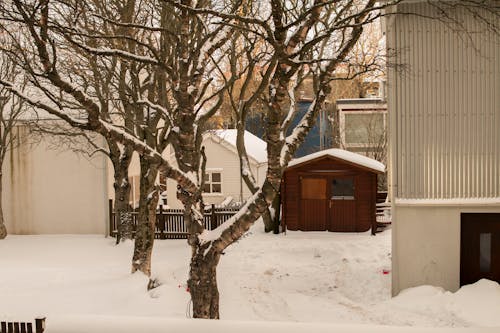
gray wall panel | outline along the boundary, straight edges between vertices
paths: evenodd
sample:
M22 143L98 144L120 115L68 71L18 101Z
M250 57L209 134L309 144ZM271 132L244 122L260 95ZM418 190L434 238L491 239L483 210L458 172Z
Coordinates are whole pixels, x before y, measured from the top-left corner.
M390 83L389 106L391 115L392 147L393 186L396 198L434 199L500 197L500 38L492 32L488 32L476 21L468 17L465 12L457 12L458 17L463 20L469 33L457 32L441 22L417 16L396 16L389 26L388 42L391 47L395 42L398 50L395 61L407 69L402 73L393 73L389 77ZM412 11L425 15L433 15L432 10L426 3L401 5L399 11Z

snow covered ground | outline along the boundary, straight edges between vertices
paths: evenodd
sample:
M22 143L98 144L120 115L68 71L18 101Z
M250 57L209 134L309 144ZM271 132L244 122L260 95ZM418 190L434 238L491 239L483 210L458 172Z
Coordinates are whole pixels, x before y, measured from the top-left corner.
M500 284L484 280L452 293L434 287L426 286L409 289L391 300L390 293L390 230L372 237L369 233L354 234L289 232L285 235L264 234L261 227L257 224L248 236L227 250L220 263L218 277L221 299L221 316L229 327L239 321L273 321L282 322L268 325L289 325L283 322L302 322L303 332L312 322L317 332L328 331L328 325L369 325L377 332L380 325L430 327L463 327L500 326ZM133 243L114 246L114 240L96 236L61 235L57 236L11 236L0 242L0 319L26 321L38 316L47 316L48 332L68 332L65 327L79 320L106 327L106 323L117 322L116 317L134 316L131 320L141 327L145 321L171 326L190 315L189 296L185 289L189 256L189 249L184 240L168 240L155 242L153 261L153 275L161 281L161 286L149 292L145 291L147 279L139 274L129 275ZM260 324L245 324L258 330Z

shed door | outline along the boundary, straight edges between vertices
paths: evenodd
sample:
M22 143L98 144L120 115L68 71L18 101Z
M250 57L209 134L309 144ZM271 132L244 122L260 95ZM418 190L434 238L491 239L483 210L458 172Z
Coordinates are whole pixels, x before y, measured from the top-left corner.
M299 230L308 231L322 231L326 230L327 210L326 211L327 203L327 179L318 177L301 177L301 189L300 212Z
M500 213L461 213L461 247L460 270L460 284L463 285L473 283L482 278L486 278L495 281L500 282Z
M344 176L342 177L334 177L330 179L330 190L328 231L356 231L356 209L355 186L355 177Z

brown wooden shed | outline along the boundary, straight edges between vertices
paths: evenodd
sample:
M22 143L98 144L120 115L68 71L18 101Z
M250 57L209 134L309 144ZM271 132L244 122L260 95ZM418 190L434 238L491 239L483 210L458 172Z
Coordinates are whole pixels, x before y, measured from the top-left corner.
M339 149L329 149L292 160L284 173L282 188L282 223L283 229L309 231L360 232L364 232L376 226L376 214L377 175L385 172L385 166L381 163L365 156Z

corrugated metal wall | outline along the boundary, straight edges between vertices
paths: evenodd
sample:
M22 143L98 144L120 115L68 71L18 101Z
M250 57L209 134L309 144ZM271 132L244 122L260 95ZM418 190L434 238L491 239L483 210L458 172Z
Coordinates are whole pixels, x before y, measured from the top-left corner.
M438 21L416 16L395 16L388 26L388 46L397 46L396 63L407 66L403 73L391 72L390 77L389 113L392 117L391 126L393 179L396 198L475 198L500 196L500 38L489 32L475 20L469 17L462 11L459 15L467 26L468 34L454 32L450 27ZM432 8L426 3L399 5L398 12L414 12L425 15L433 15Z

